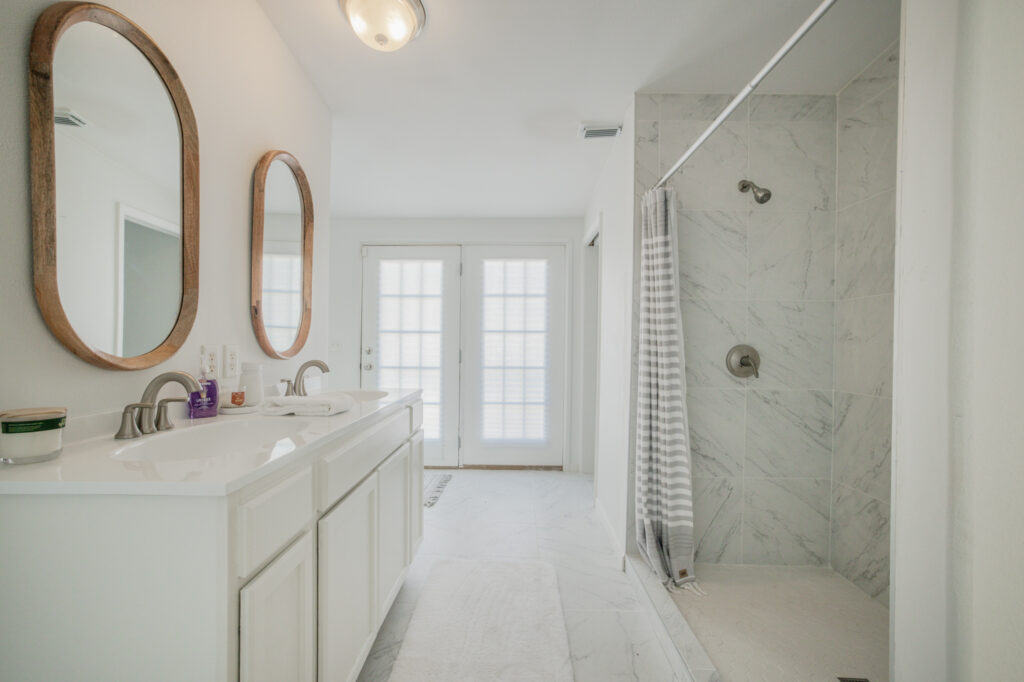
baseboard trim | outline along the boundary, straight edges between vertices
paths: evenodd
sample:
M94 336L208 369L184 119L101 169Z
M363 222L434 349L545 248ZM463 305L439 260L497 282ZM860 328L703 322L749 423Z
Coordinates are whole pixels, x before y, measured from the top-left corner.
M621 545L613 526L600 500L597 498L595 492L595 509L602 526L605 531L611 546L615 551L618 557L620 563L619 568L620 571L625 571L625 558L624 549Z
M520 470L527 471L563 471L562 465L554 466L526 465L464 465L462 466L425 466L424 469L473 470L509 470L516 471Z
M645 611L668 661L678 679L684 682L720 682L721 678L713 663L666 589L639 555L628 552L625 559L626 573Z

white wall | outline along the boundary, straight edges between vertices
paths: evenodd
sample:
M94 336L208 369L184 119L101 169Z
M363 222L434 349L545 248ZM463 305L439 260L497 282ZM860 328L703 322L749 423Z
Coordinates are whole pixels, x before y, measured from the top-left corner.
M950 387L949 382L949 311L953 189L953 120L958 0L904 0L901 40L894 339L892 484L890 632L892 680L949 680L947 664L951 645L948 629L949 492Z
M896 352L894 386L893 601L893 680L1007 680L1024 678L1021 562L1024 554L1018 531L1024 511L1020 382L1024 379L1024 365L1014 362L1013 347L1024 331L1017 293L1024 286L1022 216L1018 195L1024 145L1018 119L1024 96L1017 84L1024 62L1019 36L1024 29L1024 6L1011 0L904 0L900 173L897 236Z
M1024 425L1020 387L1024 382L1024 366L1014 348L1024 336L1024 211L1020 199L1020 184L1024 174L1024 133L1019 122L1024 100L1019 78L1024 69L1024 51L1019 40L1024 28L1024 5L1017 0L966 0L960 4L960 32L954 158L954 220L952 300L952 470L953 511L951 560L953 656L951 680L1024 680L1024 617L1020 606L1024 597L1024 541L1020 536L1024 510Z
M200 297L197 321L183 348L169 362L137 373L102 370L77 359L53 337L39 315L32 290L29 188L29 153L27 99L28 48L33 24L49 0L8 0L0 6L0 166L0 186L6 188L0 214L4 246L0 254L0 409L37 405L66 405L73 415L117 409L136 400L151 377L173 368L196 372L200 344L238 343L243 359L263 362L266 377L289 376L303 360L327 355L327 281L329 228L330 118L325 104L255 0L185 0L168 4L146 0L115 0L109 4L141 26L165 52L183 80L198 122L200 149ZM249 265L251 180L256 161L269 149L287 149L300 160L309 178L315 205L314 312L309 342L300 356L287 361L270 360L258 348L249 318Z
M332 370L332 386L360 386L360 375L362 266L361 247L365 244L383 245L394 244L563 244L569 253L567 288L570 292L568 340L572 362L566 370L567 396L571 419L565 431L570 434L567 470L580 471L582 462L581 413L575 407L582 383L582 335L577 331L582 327L583 307L580 295L583 274L581 249L583 221L571 218L478 219L464 218L445 219L375 218L335 218L332 222L331 257L331 318L328 363Z
M629 444L630 425L632 300L634 259L634 148L635 108L631 103L625 113L622 133L615 139L608 160L596 186L586 215L585 224L592 225L598 219L601 224L601 246L600 365L597 414L598 431L595 470L595 490L596 504L609 528L616 551L625 554L631 516L628 511L630 497Z

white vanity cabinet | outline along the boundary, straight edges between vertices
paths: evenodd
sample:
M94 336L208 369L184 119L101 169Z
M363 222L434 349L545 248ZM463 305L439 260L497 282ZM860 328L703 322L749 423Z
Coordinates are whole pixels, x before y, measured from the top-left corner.
M81 483L69 488L64 478L85 462L57 459L52 480L22 484L0 481L0 615L0 678L28 682L60 680L83 682L136 679L152 682L350 682L357 677L414 556L422 526L422 438L418 392L408 392L363 413L310 422L291 454L261 459L255 467L216 484L169 483L152 486L154 472L125 467L129 483L94 482L83 468ZM212 464L240 461L231 452ZM110 466L99 456L97 466Z
M412 536L422 537L422 431L418 431L393 453L366 479L320 519L318 526L319 550L319 681L324 682L350 682L357 678L386 615L401 587L418 544L413 545Z
M412 477L410 494L411 506L409 545L410 543L409 556L413 558L418 550L423 538L423 482L424 460L424 436L422 431L416 431L410 441L411 448L410 461L410 469Z
M311 534L306 532L240 591L239 678L241 682L279 682L283 680L315 682L315 649L316 613L314 604L315 584L315 553Z
M347 682L356 678L376 637L380 619L377 614L378 532L378 475L370 476L335 507L321 518L318 525L319 549L319 679L324 682L333 681Z
M315 525L241 589L240 652L240 682L271 682L351 682L357 678L385 616L400 589L412 558L410 535L414 519L412 492L414 479L422 487L422 471L413 472L412 441L422 442L422 434L408 413L398 413L316 459L314 466L322 475L319 486L323 495L319 507L328 507L323 516L310 515ZM274 532L279 540L303 529L295 526L295 510L308 504L304 493L313 489L312 469L299 471L239 507L239 562L243 567L258 564L261 556L248 546L269 544L265 536ZM299 577L316 562L316 612L312 609L313 590L305 591ZM264 530L251 539L246 517L260 517ZM306 634L307 613L313 615L317 627ZM273 605L247 611L248 602ZM312 551L314 534L317 544L315 555ZM255 589L261 600L248 593ZM314 675L314 659L320 674ZM340 493L342 499L329 506Z
M409 533L412 521L410 508L411 466L411 445L406 443L379 467L378 474L380 494L380 525L378 585L378 613L386 614L402 585L406 569L410 562L409 547Z

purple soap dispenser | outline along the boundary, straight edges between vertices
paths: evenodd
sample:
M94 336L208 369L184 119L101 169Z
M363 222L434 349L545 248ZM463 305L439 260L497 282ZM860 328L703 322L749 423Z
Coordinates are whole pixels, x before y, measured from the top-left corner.
M200 362L200 374L199 383L204 392L193 392L189 394L189 419L197 419L217 416L219 403L218 398L218 385L216 380L209 375L213 370L207 366L206 358L201 355Z

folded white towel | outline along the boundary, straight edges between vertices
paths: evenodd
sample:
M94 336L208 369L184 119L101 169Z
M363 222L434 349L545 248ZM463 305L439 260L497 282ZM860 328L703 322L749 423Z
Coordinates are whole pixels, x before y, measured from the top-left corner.
M291 415L302 416L329 416L348 411L355 406L355 400L349 395L342 393L313 396L294 396L272 397L266 398L262 405L262 414L277 416Z

